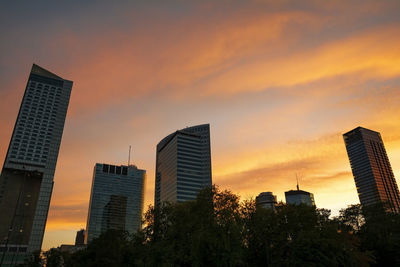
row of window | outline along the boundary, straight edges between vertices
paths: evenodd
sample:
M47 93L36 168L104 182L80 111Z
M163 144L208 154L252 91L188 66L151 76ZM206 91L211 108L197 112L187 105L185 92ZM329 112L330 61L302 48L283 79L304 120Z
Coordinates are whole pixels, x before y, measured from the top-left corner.
M27 157L21 156L10 155L10 158L14 159L23 160L38 162L42 163L46 163L46 159L45 158L41 159L38 157L31 157L25 156Z
M104 173L108 173L121 175L127 175L128 173L128 168L123 166L117 166L113 165L103 164L103 168L102 169Z
M57 114L58 109L58 105L54 105L53 109L52 107L51 109L48 105L45 109L44 105L36 106L25 106L25 104L22 110L23 114L25 113L27 115L28 113L32 115L35 114L39 114L40 112L40 115L44 114L45 111L47 113L45 114L53 115Z
M0 252L18 252L16 251L21 252L25 252L27 251L27 247L16 247L12 246L14 247L0 247Z
M50 87L49 85L40 83L37 83L33 81L30 81L30 88L36 88L34 87L41 89L46 90L44 91L49 91L49 89L59 92L57 91L61 91L61 88L52 86Z

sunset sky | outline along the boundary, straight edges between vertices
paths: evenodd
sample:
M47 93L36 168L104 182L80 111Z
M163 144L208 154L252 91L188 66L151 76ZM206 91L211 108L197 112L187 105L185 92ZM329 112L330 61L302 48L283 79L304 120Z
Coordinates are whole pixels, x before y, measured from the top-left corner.
M210 123L213 183L241 195L242 199L254 197L263 191L271 191L284 202L284 191L296 188L296 172L299 176L301 189L314 193L317 207L328 208L336 216L339 209L359 202L342 135L358 125L381 132L395 176L400 183L400 1L227 1L181 1L68 1L1 1L0 7L0 165L4 160L31 66L35 63L74 83L56 170L54 187L42 249L74 242L76 231L85 228L94 163L127 164L129 144L133 150L133 161L139 168L147 170L145 205L153 204L156 144L169 133L187 126Z

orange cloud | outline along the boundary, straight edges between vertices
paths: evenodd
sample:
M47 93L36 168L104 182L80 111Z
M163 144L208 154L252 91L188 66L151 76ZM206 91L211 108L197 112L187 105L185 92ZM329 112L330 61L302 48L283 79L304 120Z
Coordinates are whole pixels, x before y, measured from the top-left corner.
M224 93L233 93L265 90L272 87L288 87L304 83L309 83L327 77L333 77L346 74L353 74L358 76L358 80L379 79L384 79L398 76L400 73L400 67L397 63L400 59L399 51L400 37L399 25L387 27L381 27L358 34L354 36L323 45L318 47L292 54L289 50L287 55L276 58L272 56L260 58L256 61L249 64L236 66L232 70L225 72L208 83L202 86L207 88L206 92L209 94L220 94L222 87Z
M341 133L361 125L381 132L396 176L400 177L400 138L399 134L400 69L398 4L391 2L348 3L309 1L297 6L288 1L262 1L218 3L209 1L197 4L181 13L179 8L169 10L162 6L143 12L139 9L118 9L122 22L104 23L95 28L104 19L92 14L77 29L58 26L55 32L43 27L40 40L30 36L36 45L27 47L25 41L18 45L24 50L3 49L10 54L9 60L20 67L34 59L59 75L74 81L74 85L56 172L54 190L48 219L44 248L62 243L72 243L77 229L85 227L93 167L96 162L122 164L126 163L128 146L133 145L135 164L147 171L145 206L153 202L155 149L157 142L174 130L198 123L211 122L213 182L224 188L228 188L245 197L255 196L263 190L272 190L280 200L284 199L283 191L295 188L295 173L300 173L302 189L314 192L318 206L337 210L358 200ZM0 112L0 126L0 155L4 158L27 78L26 69L5 78L1 71Z

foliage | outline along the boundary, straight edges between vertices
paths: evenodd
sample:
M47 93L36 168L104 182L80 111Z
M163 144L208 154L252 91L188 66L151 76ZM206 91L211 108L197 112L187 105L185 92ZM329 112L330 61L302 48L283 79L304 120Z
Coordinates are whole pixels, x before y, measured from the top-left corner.
M273 209L257 208L254 200L239 201L239 197L227 190L223 191L214 186L200 192L196 200L182 203L163 203L157 207L150 206L144 217L143 229L132 235L119 231L108 231L93 241L83 250L70 255L52 249L44 254L48 266L260 266L400 266L400 214L388 212L384 207L375 207L363 208L359 205L352 205L340 211L339 217L331 219L329 210L302 205L287 205L280 203Z
M44 252L44 256L46 260L46 267L56 267L63 266L64 261L63 256L59 249L53 248L48 251Z
M346 209L340 211L339 221L349 228L345 229L358 237L361 250L366 254L370 255L374 260L373 266L400 266L400 213L392 212L386 203L379 203L375 205L366 207L362 207L359 205L353 205ZM357 225L357 221L363 223Z

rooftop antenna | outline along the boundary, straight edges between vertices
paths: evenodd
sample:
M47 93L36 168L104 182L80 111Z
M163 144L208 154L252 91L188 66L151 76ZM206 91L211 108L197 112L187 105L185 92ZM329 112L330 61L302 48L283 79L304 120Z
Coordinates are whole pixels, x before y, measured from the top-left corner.
M130 162L131 152L131 145L129 145L129 149L128 162L128 168L130 166Z
M299 190L299 185L298 176L296 172L297 187L297 190Z

